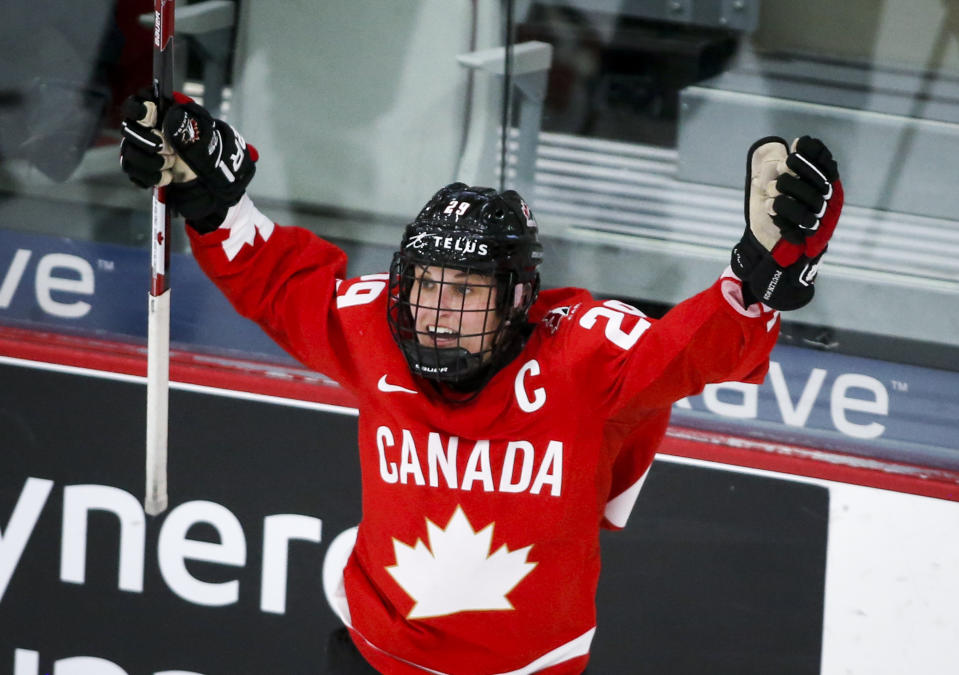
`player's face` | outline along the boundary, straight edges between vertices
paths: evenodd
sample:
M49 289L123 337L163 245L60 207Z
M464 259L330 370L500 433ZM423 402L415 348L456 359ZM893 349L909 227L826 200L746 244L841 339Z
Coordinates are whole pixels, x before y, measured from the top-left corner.
M444 348L461 347L474 354L482 353L490 349L493 336L501 321L495 312L496 298L495 280L492 276L472 273L439 266L417 267L410 295L410 301L418 341L425 346Z

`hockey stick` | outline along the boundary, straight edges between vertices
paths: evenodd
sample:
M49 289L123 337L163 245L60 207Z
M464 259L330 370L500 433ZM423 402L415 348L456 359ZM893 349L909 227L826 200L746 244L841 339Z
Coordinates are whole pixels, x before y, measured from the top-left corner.
M146 483L144 510L148 515L156 515L167 509L167 451L168 429L170 300L169 267L170 257L169 242L170 214L166 207L166 187L155 187L153 195L151 256L151 282L148 301L147 415L146 426ZM155 19L153 43L153 92L157 105L157 120L162 122L173 93L173 46L175 0L154 0Z

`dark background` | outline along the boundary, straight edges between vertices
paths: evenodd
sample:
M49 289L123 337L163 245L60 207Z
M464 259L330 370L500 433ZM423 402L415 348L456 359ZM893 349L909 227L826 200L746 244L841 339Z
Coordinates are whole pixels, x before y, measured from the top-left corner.
M320 573L326 546L339 532L360 520L355 417L209 394L172 391L169 477L172 508L192 500L211 500L228 508L242 523L248 549L244 568L187 561L191 574L207 582L239 579L239 602L229 607L203 607L179 598L163 581L157 563L157 538L164 515L147 519L144 593L120 591L117 583L119 525L114 514L94 511L89 515L86 580L82 585L59 581L63 487L78 484L110 485L142 497L145 399L143 385L0 364L0 532L5 530L27 476L56 482L0 605L0 673L12 672L14 647L40 652L40 673L51 673L54 660L81 655L110 659L131 674L183 668L208 675L235 673L312 673L322 668L327 635L339 625L323 597ZM599 626L592 650L591 675L630 673L819 673L828 515L828 490L807 484L660 461L656 462L625 531L603 534L604 570L598 593ZM264 517L280 513L302 514L322 519L322 543L293 542L290 547L286 613L272 614L259 610ZM216 540L214 529L200 524L189 531L192 539Z

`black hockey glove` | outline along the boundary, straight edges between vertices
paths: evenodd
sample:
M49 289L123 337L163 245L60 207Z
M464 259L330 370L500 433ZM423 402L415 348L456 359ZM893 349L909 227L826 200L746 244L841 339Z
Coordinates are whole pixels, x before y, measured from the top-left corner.
M836 227L843 204L843 192L836 163L824 143L807 135L795 140L790 148L782 138L766 137L753 144L748 153L745 198L746 228L743 237L733 250L731 263L733 271L744 283L744 299L747 305L758 300L776 310L794 310L809 304L814 294L814 282L821 260Z
M153 102L142 96L131 97L124 104L123 141L121 145L121 165L133 182L141 186L168 185L166 198L169 205L200 232L213 232L222 222L228 209L239 201L254 174L257 151L252 145L248 145L235 129L224 121L215 119L203 108L187 97L176 93L174 105L168 110L162 123L163 136L157 131L156 108Z
M172 148L165 140L158 129L157 110L156 103L148 98L149 94L143 93L126 98L122 106L124 119L121 125L122 139L120 149L121 168L138 187L149 188L156 186L165 186L173 182L186 182L196 177L185 163L177 157Z

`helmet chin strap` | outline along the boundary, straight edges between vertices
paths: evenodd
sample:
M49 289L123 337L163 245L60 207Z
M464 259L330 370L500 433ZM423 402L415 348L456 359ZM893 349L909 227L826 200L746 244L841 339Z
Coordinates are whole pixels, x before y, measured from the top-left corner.
M513 310L517 310L523 306L526 293L526 285L522 283L517 283L514 288Z
M408 355L410 363L415 363L414 372L427 378L442 381L453 382L460 378L463 373L479 370L482 364L482 359L480 355L474 354L461 347L436 348L417 344L413 341L405 341L401 344L403 351Z

